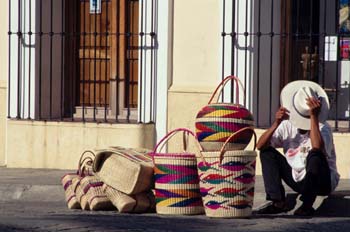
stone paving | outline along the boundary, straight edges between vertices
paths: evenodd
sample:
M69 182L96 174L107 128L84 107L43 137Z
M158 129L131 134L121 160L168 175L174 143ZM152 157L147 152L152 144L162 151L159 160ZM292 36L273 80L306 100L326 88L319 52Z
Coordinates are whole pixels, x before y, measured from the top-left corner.
M120 214L114 211L105 211L95 212L67 209L64 200L63 191L59 181L62 174L68 171L54 170L12 169L0 168L0 232L15 231L219 231L246 231L253 232L284 231L288 232L297 231L303 232L308 231L340 231L345 232L350 231L350 180L342 180L336 192L331 196L325 199L319 197L315 205L317 211L315 216L311 218L297 218L292 215L292 211L284 214L260 216L254 215L248 219L216 219L208 218L203 215L195 216L164 216L150 213L146 214ZM262 179L259 175L256 179L255 207L264 202L263 184ZM300 203L294 194L287 190L290 201L297 205Z

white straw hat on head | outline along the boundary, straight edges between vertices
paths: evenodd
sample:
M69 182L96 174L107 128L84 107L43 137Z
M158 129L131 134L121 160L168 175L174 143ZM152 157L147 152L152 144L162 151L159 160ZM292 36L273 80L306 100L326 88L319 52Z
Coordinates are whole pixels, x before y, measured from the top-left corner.
M328 117L329 107L329 102L328 97L326 93L323 88L316 83L311 81L300 80L298 81L294 81L286 85L282 90L280 95L281 105L290 111L290 119L289 119L294 126L300 129L306 130L310 130L310 119L309 108L306 102L306 98L311 97L319 98L321 102L321 108L319 116L319 122L322 123L326 121Z

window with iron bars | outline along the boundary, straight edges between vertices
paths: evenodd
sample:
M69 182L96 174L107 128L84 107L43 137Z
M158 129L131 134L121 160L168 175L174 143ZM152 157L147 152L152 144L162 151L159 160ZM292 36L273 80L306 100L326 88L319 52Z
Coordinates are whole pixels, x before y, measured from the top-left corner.
M9 70L8 117L18 119L66 121L119 122L141 122L146 123L154 121L154 105L156 81L155 77L156 39L156 23L157 0L151 0L9 0Z
M350 32L350 1L346 0L258 0L254 1L242 0L222 0L222 78L228 75L236 75L241 79L245 87L246 102L241 102L253 112L257 127L264 128L269 127L274 119L274 115L280 104L279 99L279 94L284 85L292 81L301 79L314 81L320 84L328 94L330 102L330 111L328 121L336 131L350 131L350 67L349 54ZM225 91L224 100L233 101L235 93L232 88Z

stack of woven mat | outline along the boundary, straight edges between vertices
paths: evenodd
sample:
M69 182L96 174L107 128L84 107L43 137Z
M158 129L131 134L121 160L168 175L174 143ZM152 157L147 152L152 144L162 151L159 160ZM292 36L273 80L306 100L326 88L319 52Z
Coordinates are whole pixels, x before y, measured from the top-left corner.
M66 200L69 209L96 210L111 210L116 208L120 212L129 213L133 212L138 213L154 211L155 205L154 195L151 189L153 186L153 164L152 159L148 154L150 150L142 149L131 149L119 147L111 147L106 149L86 151L82 154L78 164L78 169L76 173L69 173L63 176L61 182L64 187Z

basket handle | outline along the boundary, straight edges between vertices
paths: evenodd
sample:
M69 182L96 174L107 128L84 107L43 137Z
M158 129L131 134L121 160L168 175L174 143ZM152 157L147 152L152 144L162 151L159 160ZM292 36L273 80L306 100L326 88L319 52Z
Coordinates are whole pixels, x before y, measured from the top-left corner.
M244 87L242 83L238 77L232 76L227 76L217 87L211 97L208 103L209 104L211 104L215 96L218 94L218 98L217 98L216 102L218 102L218 99L223 90L225 86L229 81L234 80L236 84L236 104L239 104L239 85L243 91L243 93L245 92ZM243 94L243 102L245 102L245 94Z
M155 147L153 151L153 153L155 153L159 152L163 149L165 144L176 134L181 131L184 133L183 138L184 151L185 150L187 150L187 142L186 135L187 133L187 138L189 134L196 138L195 134L190 130L186 128L178 128L171 131L165 136L161 139ZM160 148L159 150L157 149Z
M241 129L232 134L231 136L227 138L225 142L222 146L220 150L220 165L223 159L223 156L226 151L225 148L228 143L238 135L243 132L248 130L252 132L254 136L254 146L253 150L255 151L256 148L257 138L256 134L253 127L245 127Z
M78 164L77 174L80 176L81 176L85 175L86 169L86 165L90 165L91 166L95 157L95 156L94 152L90 150L85 150L81 155ZM91 157L92 156L87 156L89 155L88 154L93 156Z
M82 162L77 172L77 174L81 177L83 177L87 175L90 175L89 169L86 168L89 166L91 167L93 163L93 159L90 157L85 157L82 161Z

